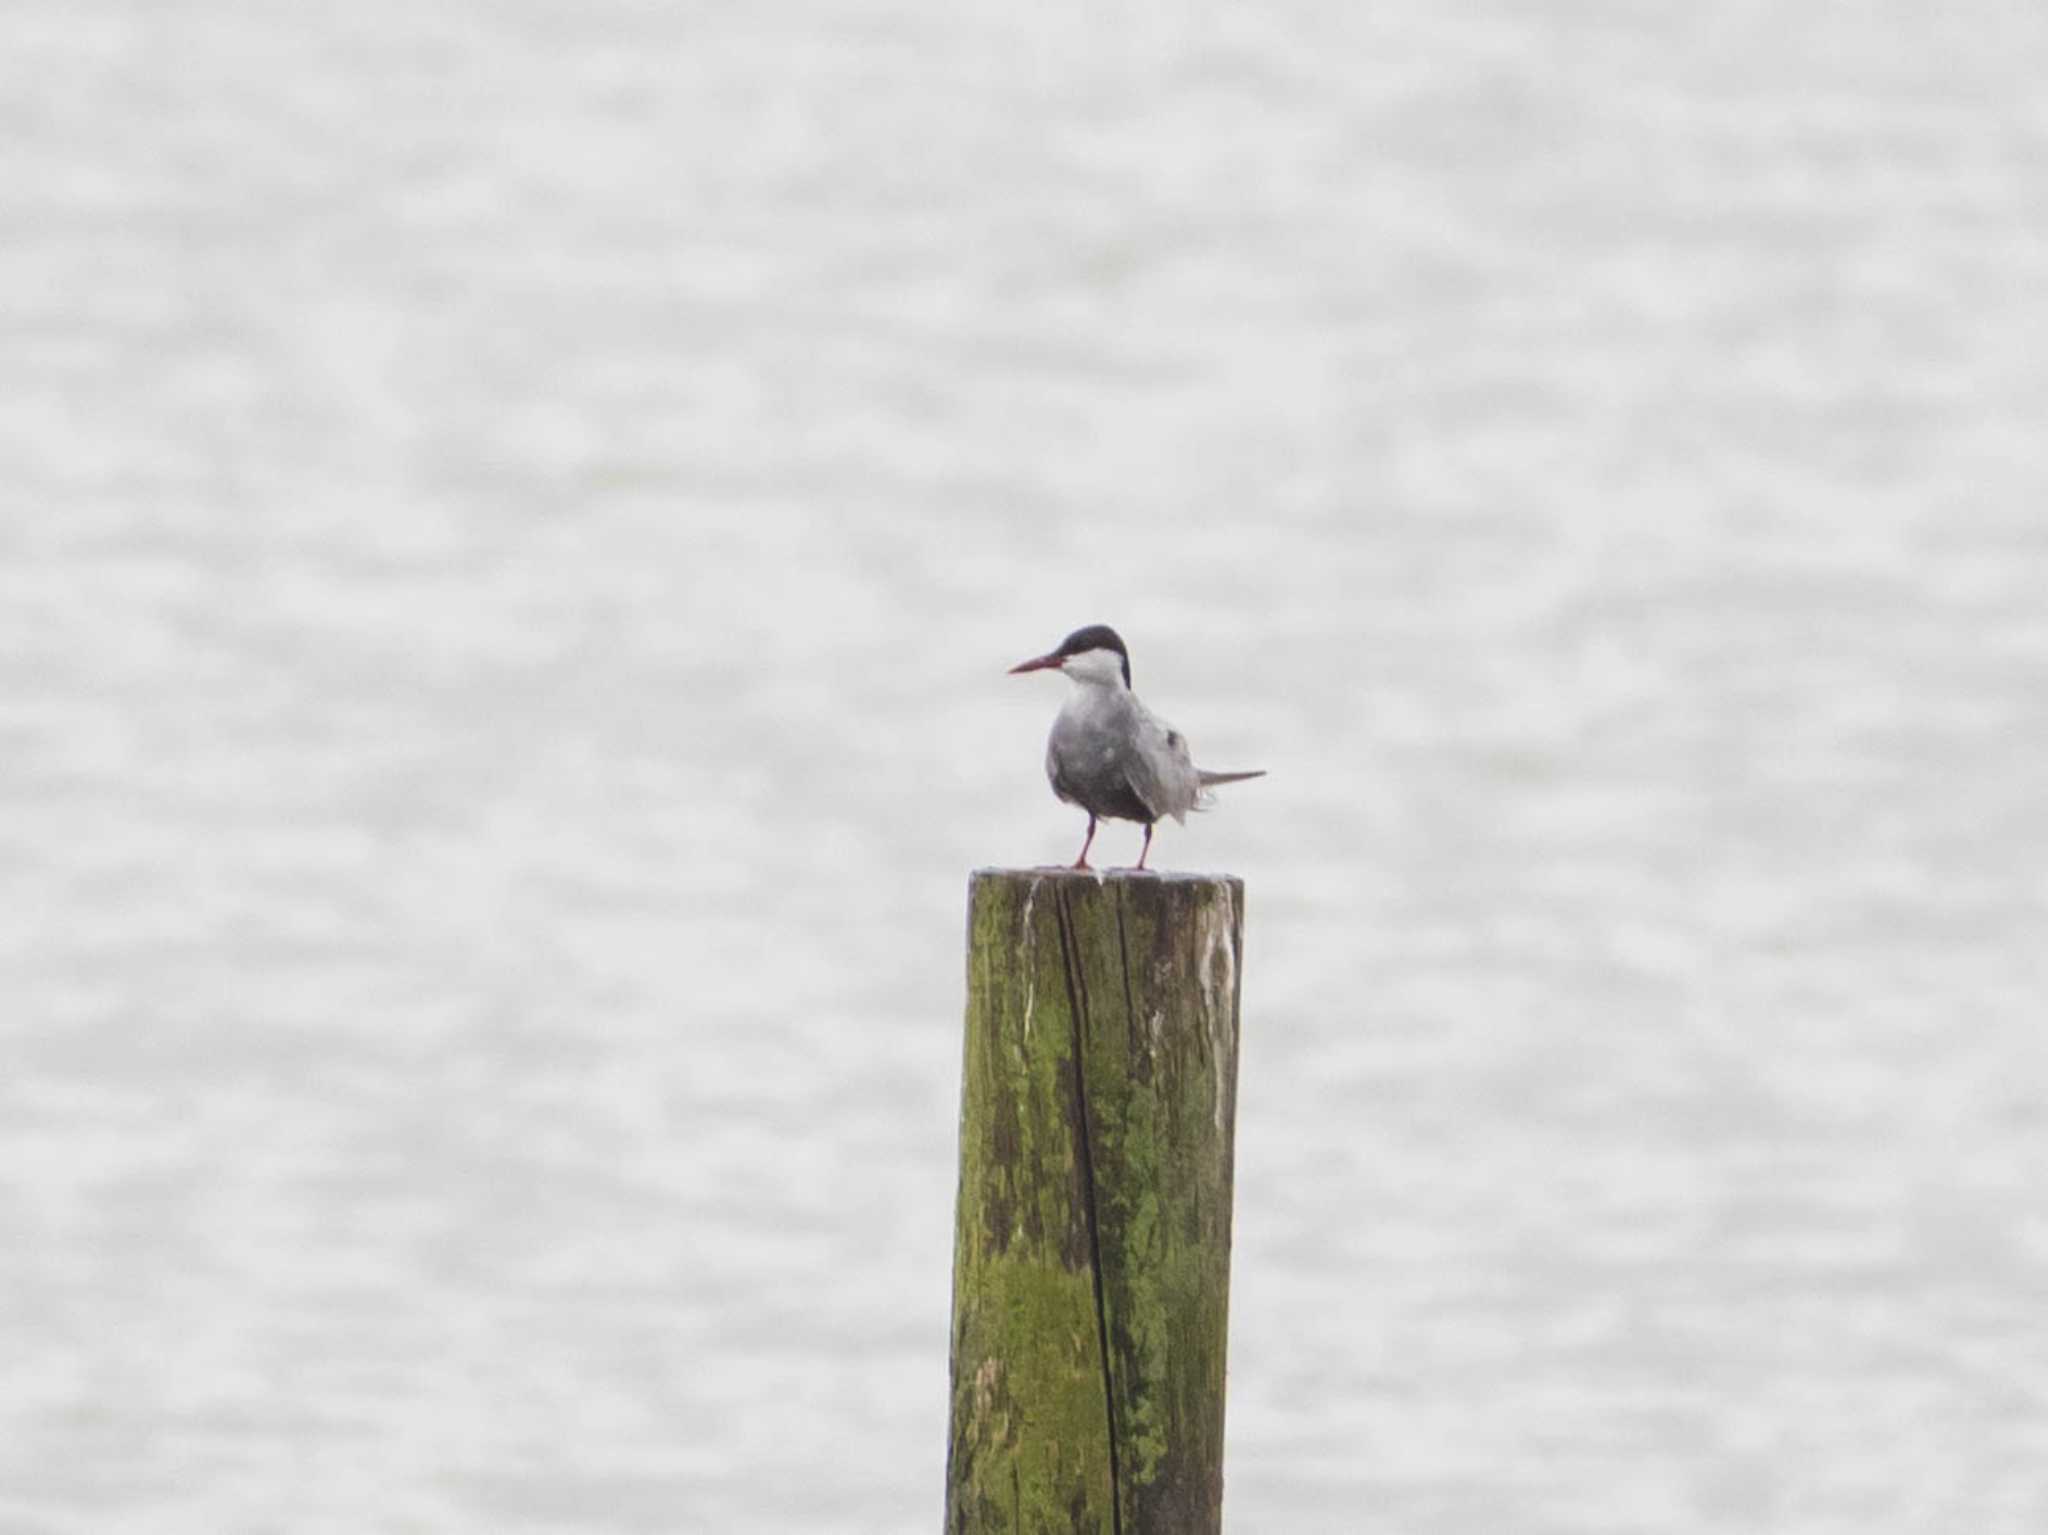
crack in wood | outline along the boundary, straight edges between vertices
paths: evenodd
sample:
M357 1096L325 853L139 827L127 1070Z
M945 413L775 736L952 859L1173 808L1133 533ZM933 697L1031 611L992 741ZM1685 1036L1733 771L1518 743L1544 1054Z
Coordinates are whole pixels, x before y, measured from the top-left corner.
M1138 1017L1132 988L1130 960L1125 923L1125 886L1120 883L1116 888L1116 907L1118 942L1125 1004L1127 1034L1135 1038L1138 1027ZM1150 1063L1151 1053L1148 1049L1147 1058Z
M1088 1232L1108 1435L1108 1461L1113 1535L1122 1535L1118 1426L1109 1342L1101 1244L1097 1211L1085 1065L1087 995L1067 893L1055 887L1055 913L1065 968L1073 1036L1073 1059L1076 1096L1077 1140L1080 1155L1086 1224Z

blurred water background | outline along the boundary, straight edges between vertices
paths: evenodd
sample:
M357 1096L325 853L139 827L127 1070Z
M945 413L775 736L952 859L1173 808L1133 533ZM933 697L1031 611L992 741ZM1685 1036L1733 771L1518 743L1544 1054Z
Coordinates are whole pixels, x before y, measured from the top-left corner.
M2048 11L2025 3L1192 5L372 1L345 7L15 0L0 63L0 1518L7 1535L928 1530L939 1520L965 878L972 865L1070 858L1082 829L1039 776L1057 681L1002 673L1084 621L1123 628L1141 692L1216 766L1271 768L1157 851L1250 882L1227 1505L1237 1532L2019 1534L2048 1528L2048 810L2048 93Z

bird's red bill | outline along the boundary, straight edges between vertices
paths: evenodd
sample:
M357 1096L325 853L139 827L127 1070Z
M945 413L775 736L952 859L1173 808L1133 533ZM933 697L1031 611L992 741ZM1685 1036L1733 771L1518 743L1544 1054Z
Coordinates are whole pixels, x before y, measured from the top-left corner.
M1009 674L1014 675L1044 669L1058 669L1063 663L1063 657L1056 654L1047 654L1023 662L1011 668Z

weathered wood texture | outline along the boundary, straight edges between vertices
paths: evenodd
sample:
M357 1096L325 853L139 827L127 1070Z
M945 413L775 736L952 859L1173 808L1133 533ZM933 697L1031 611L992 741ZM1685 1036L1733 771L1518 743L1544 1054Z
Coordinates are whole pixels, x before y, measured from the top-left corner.
M1051 1532L1098 1535L1199 1535L1220 1530L1227 1317L1243 884L1232 877L987 869L973 875L955 1260L946 1528L948 1535Z

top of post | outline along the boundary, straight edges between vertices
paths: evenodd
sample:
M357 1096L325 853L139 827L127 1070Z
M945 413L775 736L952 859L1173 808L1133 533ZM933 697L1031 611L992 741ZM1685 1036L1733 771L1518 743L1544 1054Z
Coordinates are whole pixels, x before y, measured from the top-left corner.
M1210 886L1227 884L1241 890L1244 882L1240 876L1215 872L1142 870L1128 868L1078 869L1063 865L1017 868L985 866L972 871L973 882L1013 880L1030 881L1069 881L1094 885L1119 884L1154 886L1201 885Z

